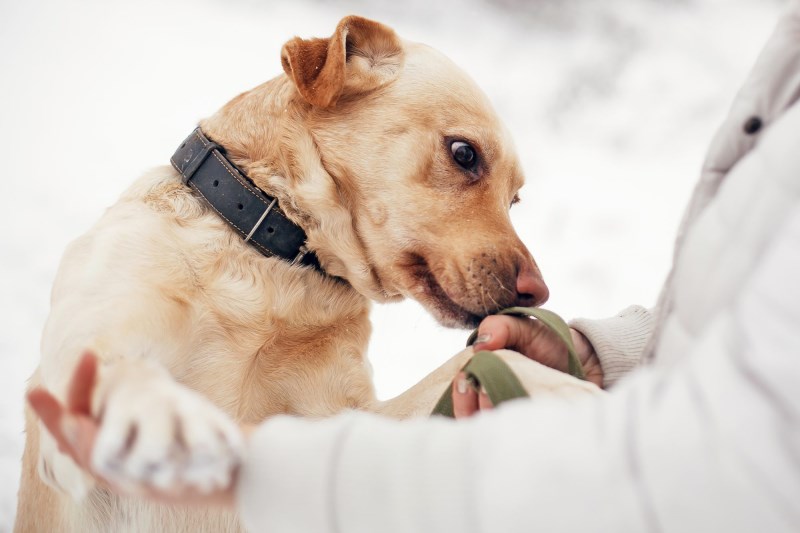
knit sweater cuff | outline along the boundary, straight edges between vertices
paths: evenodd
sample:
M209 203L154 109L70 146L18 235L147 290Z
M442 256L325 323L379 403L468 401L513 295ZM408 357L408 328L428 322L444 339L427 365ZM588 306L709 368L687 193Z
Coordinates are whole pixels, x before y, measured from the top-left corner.
M604 387L608 388L626 375L639 364L646 344L653 329L653 317L650 311L640 306L630 306L611 318L596 320L581 318L570 321L569 325L584 335L592 345L597 355L604 373L603 379Z

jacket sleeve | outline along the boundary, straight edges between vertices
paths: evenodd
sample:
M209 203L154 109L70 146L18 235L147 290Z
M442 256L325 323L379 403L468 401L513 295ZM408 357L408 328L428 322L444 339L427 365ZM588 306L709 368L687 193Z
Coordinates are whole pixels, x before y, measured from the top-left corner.
M795 531L800 518L796 497L800 492L800 338L796 331L800 320L800 207L795 203L782 225L762 251L756 268L731 297L731 305L700 329L688 353L673 364L639 369L607 395L567 405L560 400L517 401L463 422L427 418L399 423L363 413L349 413L316 422L280 416L262 425L253 436L238 486L241 514L251 531L309 532L468 532L697 531Z
M603 370L603 388L609 388L639 365L645 348L653 329L653 319L652 312L640 306L630 306L613 317L597 320L581 318L570 321L569 326L584 335L591 344L597 355Z

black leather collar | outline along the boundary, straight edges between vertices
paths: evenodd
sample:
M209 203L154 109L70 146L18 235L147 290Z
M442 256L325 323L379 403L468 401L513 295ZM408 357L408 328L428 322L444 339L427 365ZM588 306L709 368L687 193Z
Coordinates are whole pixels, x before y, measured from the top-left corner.
M183 177L183 182L196 191L211 207L222 218L248 242L264 255L280 257L291 263L312 266L323 271L315 254L307 249L305 231L287 218L278 206L277 199L270 197L258 188L225 157L223 147L209 140L198 127L189 135L172 156L171 163Z

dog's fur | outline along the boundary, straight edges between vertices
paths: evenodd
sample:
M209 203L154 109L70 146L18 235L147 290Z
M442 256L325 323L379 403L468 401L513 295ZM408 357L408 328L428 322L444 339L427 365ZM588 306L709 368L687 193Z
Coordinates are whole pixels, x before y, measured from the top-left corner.
M534 262L512 228L507 210L522 184L522 173L508 134L476 85L451 63L429 47L400 40L390 28L355 16L342 19L331 39L290 40L281 52L285 74L237 97L200 126L259 187L277 197L286 215L303 227L328 276L278 259L264 257L243 241L185 185L171 167L158 168L139 179L88 233L69 245L53 289L52 308L44 333L42 360L30 386L45 386L63 399L69 377L81 353L90 349L104 361L92 408L104 419L92 462L111 476L208 487L227 483L236 457L236 431L222 411L239 422L255 424L277 413L324 417L347 408L369 409L400 418L427 412L471 351L465 351L405 395L384 404L375 401L365 352L370 332L369 302L415 297L446 326L474 326L485 314L516 303L536 304L547 296ZM27 439L16 531L224 531L238 528L234 515L213 510L170 508L114 495L98 488L64 455L28 412ZM560 386L582 393L592 387L504 352L530 389ZM477 171L467 172L454 163L449 145L451 139L467 140L480 151ZM183 470L164 471L178 449ZM522 278L535 288L528 295L518 289Z

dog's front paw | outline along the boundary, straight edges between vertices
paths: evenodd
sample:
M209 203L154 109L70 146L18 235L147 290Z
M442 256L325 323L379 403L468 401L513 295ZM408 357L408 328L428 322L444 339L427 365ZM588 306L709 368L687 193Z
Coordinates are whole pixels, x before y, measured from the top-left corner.
M101 407L102 417L101 429L92 452L92 467L97 473L111 482L125 488L133 489L150 486L163 490L178 489L191 489L204 493L227 487L232 481L233 474L240 461L243 446L240 430L231 419L209 401L193 391L174 382L164 379L121 383L110 391Z

